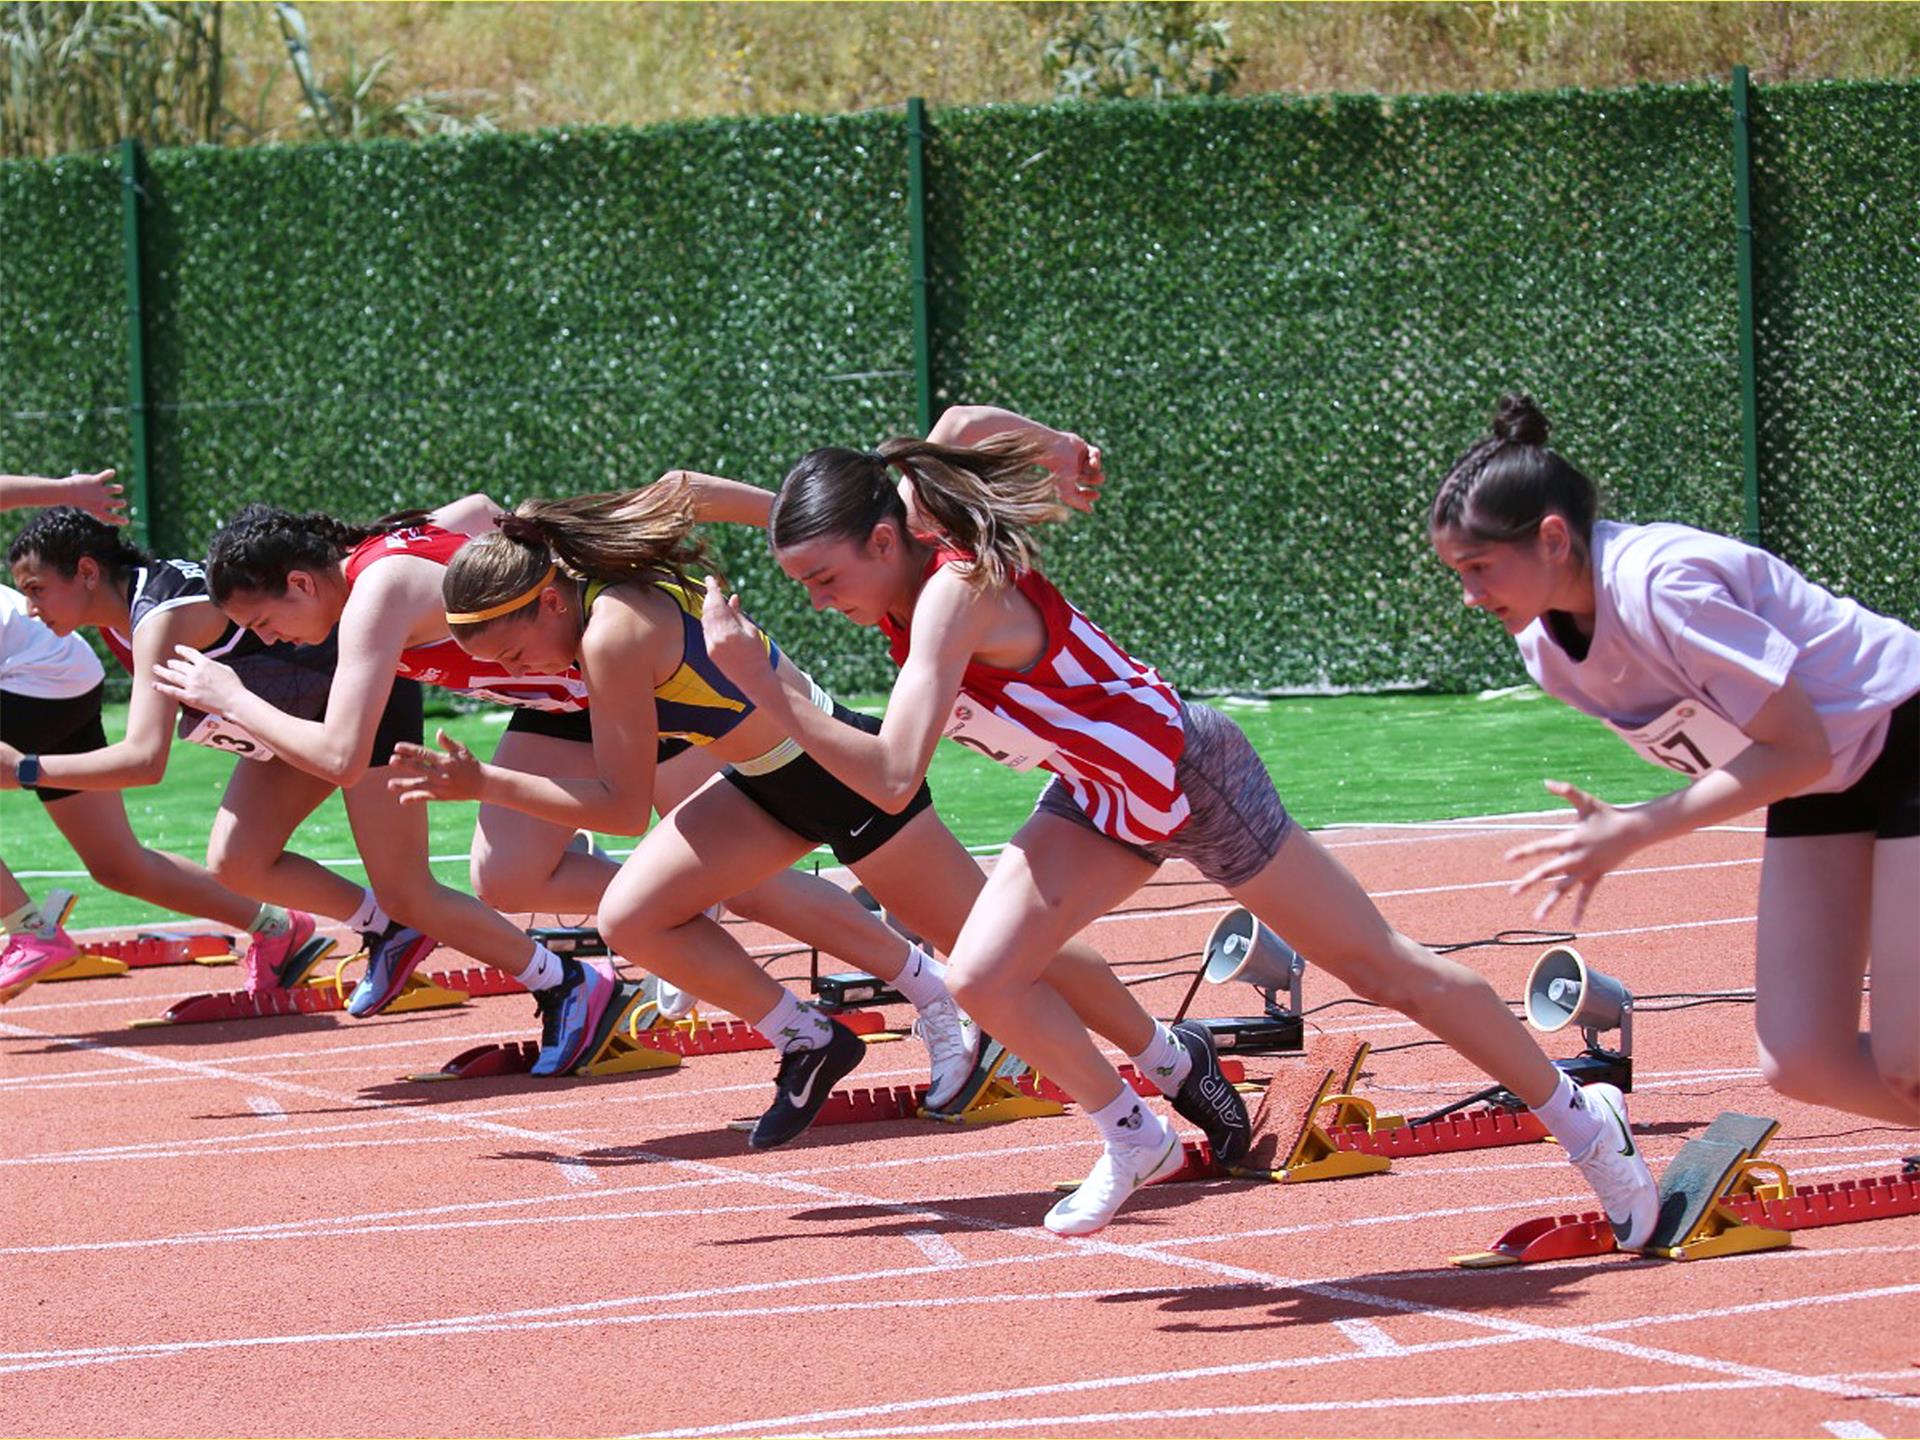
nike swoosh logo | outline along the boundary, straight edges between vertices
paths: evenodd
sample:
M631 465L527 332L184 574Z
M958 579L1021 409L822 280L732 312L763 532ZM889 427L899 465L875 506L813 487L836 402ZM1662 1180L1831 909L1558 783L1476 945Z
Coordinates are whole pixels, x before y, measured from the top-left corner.
M870 814L860 825L849 830L849 837L858 837L872 822L874 817Z
M1632 1157L1635 1153L1634 1143L1625 1123L1619 1112L1609 1105L1608 1109L1610 1116L1614 1119L1623 1141L1623 1146L1618 1153L1625 1157Z
M820 1073L820 1067L816 1067L809 1075L805 1084L789 1091L788 1096L789 1101L796 1109L805 1107Z

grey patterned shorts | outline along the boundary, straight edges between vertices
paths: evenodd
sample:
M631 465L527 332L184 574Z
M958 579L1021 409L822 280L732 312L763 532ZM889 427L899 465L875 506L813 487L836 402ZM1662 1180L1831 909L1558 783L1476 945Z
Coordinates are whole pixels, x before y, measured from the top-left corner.
M1230 889L1251 879L1276 855L1294 824L1261 760L1236 723L1208 706L1182 701L1185 748L1176 768L1176 777L1191 806L1190 818L1171 838L1143 846L1112 840L1157 865L1173 858L1189 861L1207 878ZM1066 782L1056 775L1038 798L1034 812L1055 815L1101 834L1074 799Z

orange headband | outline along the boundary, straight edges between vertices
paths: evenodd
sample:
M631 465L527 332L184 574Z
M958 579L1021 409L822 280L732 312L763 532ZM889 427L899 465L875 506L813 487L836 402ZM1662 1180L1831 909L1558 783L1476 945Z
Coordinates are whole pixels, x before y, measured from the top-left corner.
M477 611L460 613L448 612L444 617L450 625L479 623L500 617L522 607L535 599L554 578L557 572L557 566L550 564L546 572L534 586L512 599Z

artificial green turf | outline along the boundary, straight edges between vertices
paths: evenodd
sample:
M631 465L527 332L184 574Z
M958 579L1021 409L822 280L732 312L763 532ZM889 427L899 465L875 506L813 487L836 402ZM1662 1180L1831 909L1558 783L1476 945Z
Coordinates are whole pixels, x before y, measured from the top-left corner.
M1528 688L1479 696L1383 695L1211 701L1241 724L1262 754L1290 811L1308 826L1383 821L1410 821L1552 808L1556 803L1539 785L1544 776L1566 779L1616 802L1645 799L1672 788L1673 777L1638 760L1601 726ZM86 927L170 919L143 903L101 889L82 876L31 875L26 872L75 871L78 861L32 796L0 791L0 854L36 896L53 885L74 890L83 898L73 923ZM963 842L977 847L1003 843L1026 817L1045 773L1014 774L956 745L938 746L930 778L940 812ZM148 845L201 859L218 794L235 760L200 746L175 745L164 784L125 795L134 832ZM431 844L441 879L464 887L474 805L432 805ZM348 861L345 872L360 879L343 807L336 796L321 806L296 835L295 847L317 858ZM499 710L432 720L485 755L496 742L507 715ZM108 707L108 735L122 733L125 707ZM623 850L632 842L610 839L609 848ZM861 707L877 712L880 701L870 698Z

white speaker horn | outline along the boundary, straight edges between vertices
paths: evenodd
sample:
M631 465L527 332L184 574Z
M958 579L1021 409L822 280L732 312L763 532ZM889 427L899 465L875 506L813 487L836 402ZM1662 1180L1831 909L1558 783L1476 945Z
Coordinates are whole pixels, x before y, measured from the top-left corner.
M1297 1015L1301 1008L1301 981L1307 963L1286 941L1258 921L1247 909L1237 908L1222 918L1210 932L1204 950L1204 977L1211 983L1220 984L1235 980L1249 984L1262 994L1269 1009L1279 1008L1278 991L1285 989L1289 996L1288 1010Z
M1618 1029L1622 1032L1618 1053L1630 1056L1633 996L1620 981L1590 967L1572 946L1556 946L1543 953L1532 968L1526 986L1525 1016L1530 1026L1547 1034L1571 1026L1579 1026L1589 1047L1600 1048L1597 1036L1601 1032Z

